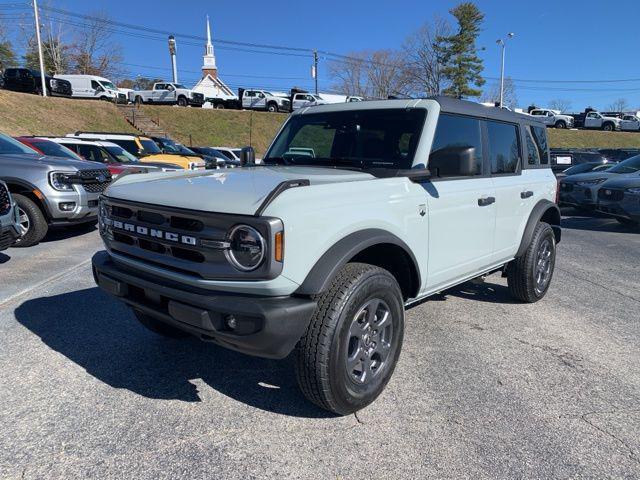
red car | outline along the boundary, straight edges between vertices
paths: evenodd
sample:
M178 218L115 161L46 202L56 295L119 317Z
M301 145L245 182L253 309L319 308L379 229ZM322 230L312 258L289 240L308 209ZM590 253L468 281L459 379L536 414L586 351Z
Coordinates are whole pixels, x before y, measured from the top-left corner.
M84 159L69 149L52 141L41 138L25 136L15 137L14 138L42 155L54 156L76 160L84 160Z

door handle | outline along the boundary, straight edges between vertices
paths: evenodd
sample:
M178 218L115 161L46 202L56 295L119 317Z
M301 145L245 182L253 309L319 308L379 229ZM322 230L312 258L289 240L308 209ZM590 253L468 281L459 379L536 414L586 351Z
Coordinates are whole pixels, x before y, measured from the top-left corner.
M524 199L529 198L533 196L533 191L522 191L520 195L522 199Z
M478 199L478 205L482 207L483 206L487 206L493 204L495 201L495 197L484 197Z

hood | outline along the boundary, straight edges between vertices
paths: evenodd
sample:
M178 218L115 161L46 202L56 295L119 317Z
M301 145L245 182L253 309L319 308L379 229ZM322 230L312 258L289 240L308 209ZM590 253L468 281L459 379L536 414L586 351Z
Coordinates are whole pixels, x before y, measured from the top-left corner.
M561 180L565 183L575 183L579 181L583 181L592 180L600 178L609 178L617 176L619 174L612 173L605 171L600 171L596 172L590 172L571 175L567 176Z
M4 155L0 155L0 165L4 162L36 162L44 167L52 167L52 169L68 170L70 169L85 170L106 169L105 165L97 162L82 160L75 160L62 157L47 156L41 155L19 154L8 154Z
M108 197L158 205L162 205L194 210L249 215L253 215L267 195L280 183L287 180L309 179L311 185L369 180L375 178L370 174L345 170L307 167L262 166L258 167L192 172L183 172L151 173L143 175L129 175L113 183L105 193Z
M612 178L601 184L601 188L612 188L616 189L635 188L640 188L640 173L635 173L633 174L620 175L619 177Z

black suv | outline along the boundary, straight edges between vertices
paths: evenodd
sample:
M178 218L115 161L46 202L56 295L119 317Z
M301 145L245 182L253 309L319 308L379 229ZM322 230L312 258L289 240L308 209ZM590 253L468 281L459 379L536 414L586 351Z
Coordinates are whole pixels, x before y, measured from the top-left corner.
M4 73L3 77L5 89L14 91L27 93L42 94L41 73L37 71L25 68L7 68ZM61 96L70 97L72 94L72 87L69 81L55 78L45 75L45 83L47 96Z

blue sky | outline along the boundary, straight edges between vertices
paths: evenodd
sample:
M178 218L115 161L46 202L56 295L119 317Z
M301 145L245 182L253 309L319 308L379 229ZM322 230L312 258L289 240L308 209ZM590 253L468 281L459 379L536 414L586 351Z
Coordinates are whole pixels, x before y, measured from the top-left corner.
M625 98L633 109L640 106L640 66L636 52L640 46L638 28L640 17L640 0L597 1L591 0L540 1L536 2L483 0L476 2L485 15L485 21L478 45L487 48L480 54L484 60L484 76L499 77L499 49L494 41L512 30L517 36L508 43L506 73L516 80L519 106L525 106L533 102L542 106L555 97L570 100L574 111L589 105L604 109L617 98ZM267 2L197 1L172 2L144 0L131 1L113 0L57 0L51 5L81 13L108 11L114 20L196 36L205 36L205 15L210 14L214 38L246 42L312 48L345 54L362 49L397 48L409 34L437 15L450 19L448 11L457 1L396 0L392 2L373 0L302 2L275 0ZM311 88L310 67L312 58L249 52L214 42L219 72L225 81L234 86L261 86L281 90L294 85ZM118 34L114 37L123 47L125 66L132 75L170 77L170 71L166 40L139 38ZM189 85L199 77L204 46L197 40L178 39L179 80ZM639 79L625 82L573 83L534 82L538 80L615 80ZM320 90L330 86L325 59L320 57Z

